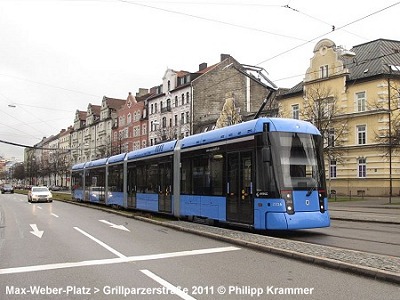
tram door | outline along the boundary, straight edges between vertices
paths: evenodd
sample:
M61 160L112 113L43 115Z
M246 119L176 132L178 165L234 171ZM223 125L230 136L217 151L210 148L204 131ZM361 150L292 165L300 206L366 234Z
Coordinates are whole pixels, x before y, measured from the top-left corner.
M158 195L159 211L162 212L172 212L172 203L171 205L172 197L172 163L168 162L166 163L161 163L158 165L159 169L159 190Z
M127 187L127 207L130 208L136 208L136 203L137 183L137 176L136 171L139 169L135 167L137 166L133 166L128 168ZM139 170L142 171L141 167ZM139 175L142 176L142 174Z
M253 181L253 156L251 151L244 152L230 153L227 156L227 212L227 220L229 221L248 224L253 224L254 214Z

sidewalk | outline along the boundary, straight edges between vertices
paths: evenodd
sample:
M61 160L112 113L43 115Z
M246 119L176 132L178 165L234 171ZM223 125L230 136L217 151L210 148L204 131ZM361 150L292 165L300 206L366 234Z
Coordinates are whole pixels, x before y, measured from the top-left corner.
M329 203L328 206L332 220L364 221L392 224L400 224L400 198L398 197L391 199L391 205L388 198L366 198L354 201L346 201L334 202L332 199Z

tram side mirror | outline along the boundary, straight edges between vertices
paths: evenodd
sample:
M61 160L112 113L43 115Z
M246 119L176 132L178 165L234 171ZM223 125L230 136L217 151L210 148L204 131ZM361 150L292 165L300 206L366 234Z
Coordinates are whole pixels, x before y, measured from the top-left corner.
M263 162L270 162L271 160L271 151L270 147L266 147L262 149L262 156Z

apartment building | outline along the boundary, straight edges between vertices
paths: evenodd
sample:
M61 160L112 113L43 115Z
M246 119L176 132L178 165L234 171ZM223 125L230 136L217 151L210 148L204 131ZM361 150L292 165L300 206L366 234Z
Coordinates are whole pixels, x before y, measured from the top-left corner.
M391 196L400 194L399 123L400 95L400 41L380 39L354 46L350 51L336 45L332 40L323 39L315 45L309 68L306 70L304 80L279 97L280 114L284 117L307 120L315 124L320 130L325 140L325 154L326 172L329 191L344 195L375 196Z
M191 82L196 78L208 70L207 64L201 64L198 71L193 73L186 71L177 71L168 68L165 72L162 78L162 84L155 88L155 94L151 97L147 99L149 131L149 145L153 145L167 140L178 139L191 134L191 119L192 97L192 91Z
M233 119L245 121L252 118L262 109L261 115L276 115L278 111L276 103L274 100L277 87L268 79L266 71L260 67L242 64L228 54L220 54L220 61L194 79L191 84L192 88L193 99L191 112L192 126L191 133L197 133L214 129L218 119L226 126L234 123ZM264 101L270 93L273 93L264 107ZM232 107L229 112L224 111L224 106ZM228 100L230 105L226 105Z
M117 112L117 118L113 126L112 137L112 154L117 154L134 150L146 147L148 143L148 130L147 111L146 100L154 94L154 92L147 89L140 88L134 97L130 91L125 103Z

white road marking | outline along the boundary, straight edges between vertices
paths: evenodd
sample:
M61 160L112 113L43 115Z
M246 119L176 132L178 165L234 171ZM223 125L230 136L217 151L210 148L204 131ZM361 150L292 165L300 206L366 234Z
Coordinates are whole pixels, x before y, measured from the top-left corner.
M148 270L143 269L145 270L140 270L141 272L160 284L165 287L172 292L181 298L187 300L194 300L197 298L194 298L183 291L157 275Z
M53 213L51 213L51 215L57 218L59 218L59 216Z
M121 258L125 258L127 257L116 250L106 244L98 239L92 236L86 232L77 227L73 227L73 228L94 241L117 256Z
M101 222L108 225L112 228L113 228L126 231L130 232L131 231L124 226L122 225L117 225L108 221L104 220L98 220Z
M24 267L19 267L0 269L0 275L21 273L50 270L70 268L87 266L104 265L122 263L140 261L160 259L167 258L172 258L185 256L218 253L237 250L240 250L240 248L231 246L225 247L204 249L184 251L167 253L157 254L138 256L134 256L117 258L107 259L93 260L77 262L64 263L60 263L41 265L28 266Z
M42 210L43 208L41 206L37 206L35 207Z
M29 232L36 236L40 238L43 236L44 231L40 231L37 226L36 224L30 224L30 228L31 227L33 231L31 231Z

